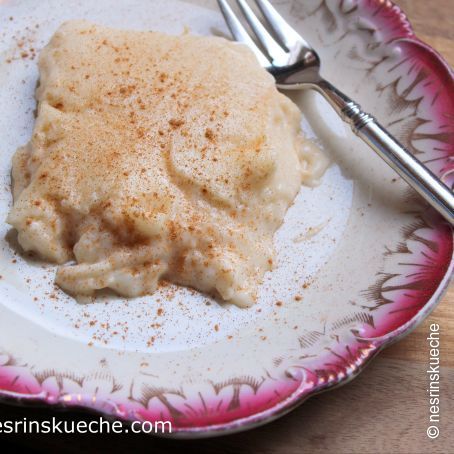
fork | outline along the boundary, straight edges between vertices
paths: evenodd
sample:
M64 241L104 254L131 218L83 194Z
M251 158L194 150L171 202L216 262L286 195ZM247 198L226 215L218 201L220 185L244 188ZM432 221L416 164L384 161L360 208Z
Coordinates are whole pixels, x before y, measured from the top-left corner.
M454 222L454 193L422 163L418 160L402 145L372 116L362 111L360 106L326 80L321 77L320 72L321 61L315 50L293 29L267 0L255 0L268 25L280 42L275 39L245 0L236 0L248 24L266 53L260 49L233 11L226 0L218 0L219 6L229 28L236 41L246 44L254 53L260 64L274 76L277 86L282 89L300 89L311 88L322 94L342 119L350 125L354 133L365 142L415 190L453 226Z

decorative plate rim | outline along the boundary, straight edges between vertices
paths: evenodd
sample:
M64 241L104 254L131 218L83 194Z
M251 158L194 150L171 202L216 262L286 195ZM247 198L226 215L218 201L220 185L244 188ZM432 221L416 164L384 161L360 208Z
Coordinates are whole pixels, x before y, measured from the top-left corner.
M226 422L188 427L172 427L172 437L183 438L198 438L225 435L257 427L272 421L284 415L303 403L308 398L325 391L344 385L356 377L371 361L379 352L408 334L420 324L435 308L447 290L451 281L454 268L454 255L451 250L449 261L446 265L446 272L429 297L412 318L383 335L372 338L356 336L357 343L364 342L351 356L349 360L356 365L349 373L337 374L324 381L312 381L310 387L301 387L302 382L290 395L269 408ZM49 397L44 389L40 392L16 392L0 388L0 402L8 404L42 406L70 410L84 410L108 417L119 419L126 423L133 421L126 417L124 410L119 410L119 406L111 406L112 402L101 398L94 405L87 405L74 397L64 402L56 400L53 396ZM433 70L436 74L440 70L438 64L442 67L450 81L454 82L454 72L440 54L434 49L416 36L409 20L401 8L389 0L364 0L365 7L376 12L384 8L391 14L384 19L393 25L393 21L398 20L400 26L395 37L396 27L392 27L388 30L389 36L383 39L386 43L407 42L416 44L434 57ZM6 371L5 365L0 365L0 380ZM452 229L449 238L452 246L454 235ZM115 410L109 411L105 410L109 407Z

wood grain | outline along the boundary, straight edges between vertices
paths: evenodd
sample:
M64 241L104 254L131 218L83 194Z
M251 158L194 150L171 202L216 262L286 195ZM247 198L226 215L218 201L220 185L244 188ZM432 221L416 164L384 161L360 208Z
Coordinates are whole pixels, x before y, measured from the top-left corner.
M265 427L244 433L215 439L189 442L156 439L141 435L100 437L80 435L51 436L9 436L8 440L2 439L2 449L8 442L13 449L22 446L45 452L63 449L68 453L88 452L125 452L144 451L158 453L177 451L204 453L283 453L287 454L307 452L362 453L392 452L399 453L451 453L454 445L454 432L450 426L454 418L454 311L454 289L451 289L430 317L408 337L381 353L363 373L350 384L336 390L313 398L287 416ZM409 16L419 37L437 49L454 66L454 0L397 0ZM427 391L428 378L426 373L429 355L429 348L426 340L431 322L441 325L441 356L442 360L441 397L441 436L432 442L426 435L429 413ZM47 419L55 414L46 409L38 410L2 406L0 410L0 420L11 419ZM86 414L62 413L61 420L91 419Z

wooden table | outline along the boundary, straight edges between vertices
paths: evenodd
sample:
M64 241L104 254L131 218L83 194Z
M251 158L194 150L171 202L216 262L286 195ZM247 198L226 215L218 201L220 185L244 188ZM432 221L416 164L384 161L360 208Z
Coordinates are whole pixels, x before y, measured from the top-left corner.
M0 447L4 447L5 442L16 448L20 446L29 447L48 452L56 449L68 452L130 452L146 450L155 453L166 453L172 450L227 453L239 452L300 454L304 452L363 453L391 452L402 453L441 453L454 452L454 287L448 293L433 314L414 332L402 341L383 352L360 376L347 386L313 398L290 414L267 426L248 432L216 439L186 442L157 439L142 435L101 437L93 435L36 436L3 436ZM454 67L454 0L395 0L408 14L418 35L442 53ZM429 414L427 387L428 345L426 339L431 323L439 323L441 327L441 436L432 442L426 436ZM39 410L0 406L0 419L47 419L54 414L46 409ZM90 416L74 413L70 414L62 413L60 418L70 420L84 419L89 420Z

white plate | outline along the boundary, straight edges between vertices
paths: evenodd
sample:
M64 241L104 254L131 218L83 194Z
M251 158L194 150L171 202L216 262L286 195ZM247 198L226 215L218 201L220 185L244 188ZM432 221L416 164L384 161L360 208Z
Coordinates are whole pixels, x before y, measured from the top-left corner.
M452 233L448 226L422 204L378 157L353 136L319 96L311 92L292 94L304 113L303 130L325 150L333 162L318 189L303 187L275 238L278 254L278 269L266 275L256 307L244 310L228 304L221 305L194 291L174 286L164 288L152 296L127 300L110 295L83 306L52 285L56 268L20 255L14 233L4 222L0 226L0 395L6 398L23 398L55 404L89 407L126 420L170 418L174 431L185 437L249 427L276 417L317 391L347 381L383 346L415 325L433 308L450 276L452 261ZM438 174L451 176L453 124L444 119L454 113L452 74L428 47L417 42L396 8L378 1L312 1L279 2L279 8L318 51L322 59L324 75L375 115ZM0 119L1 173L4 190L0 194L0 211L5 218L11 204L10 185L11 157L16 148L29 140L33 124L34 95L38 74L35 54L65 19L84 18L113 27L180 33L186 25L196 34L229 34L213 2L142 1L136 0L111 1L9 0L0 2L2 37L0 44L0 102L4 109Z

